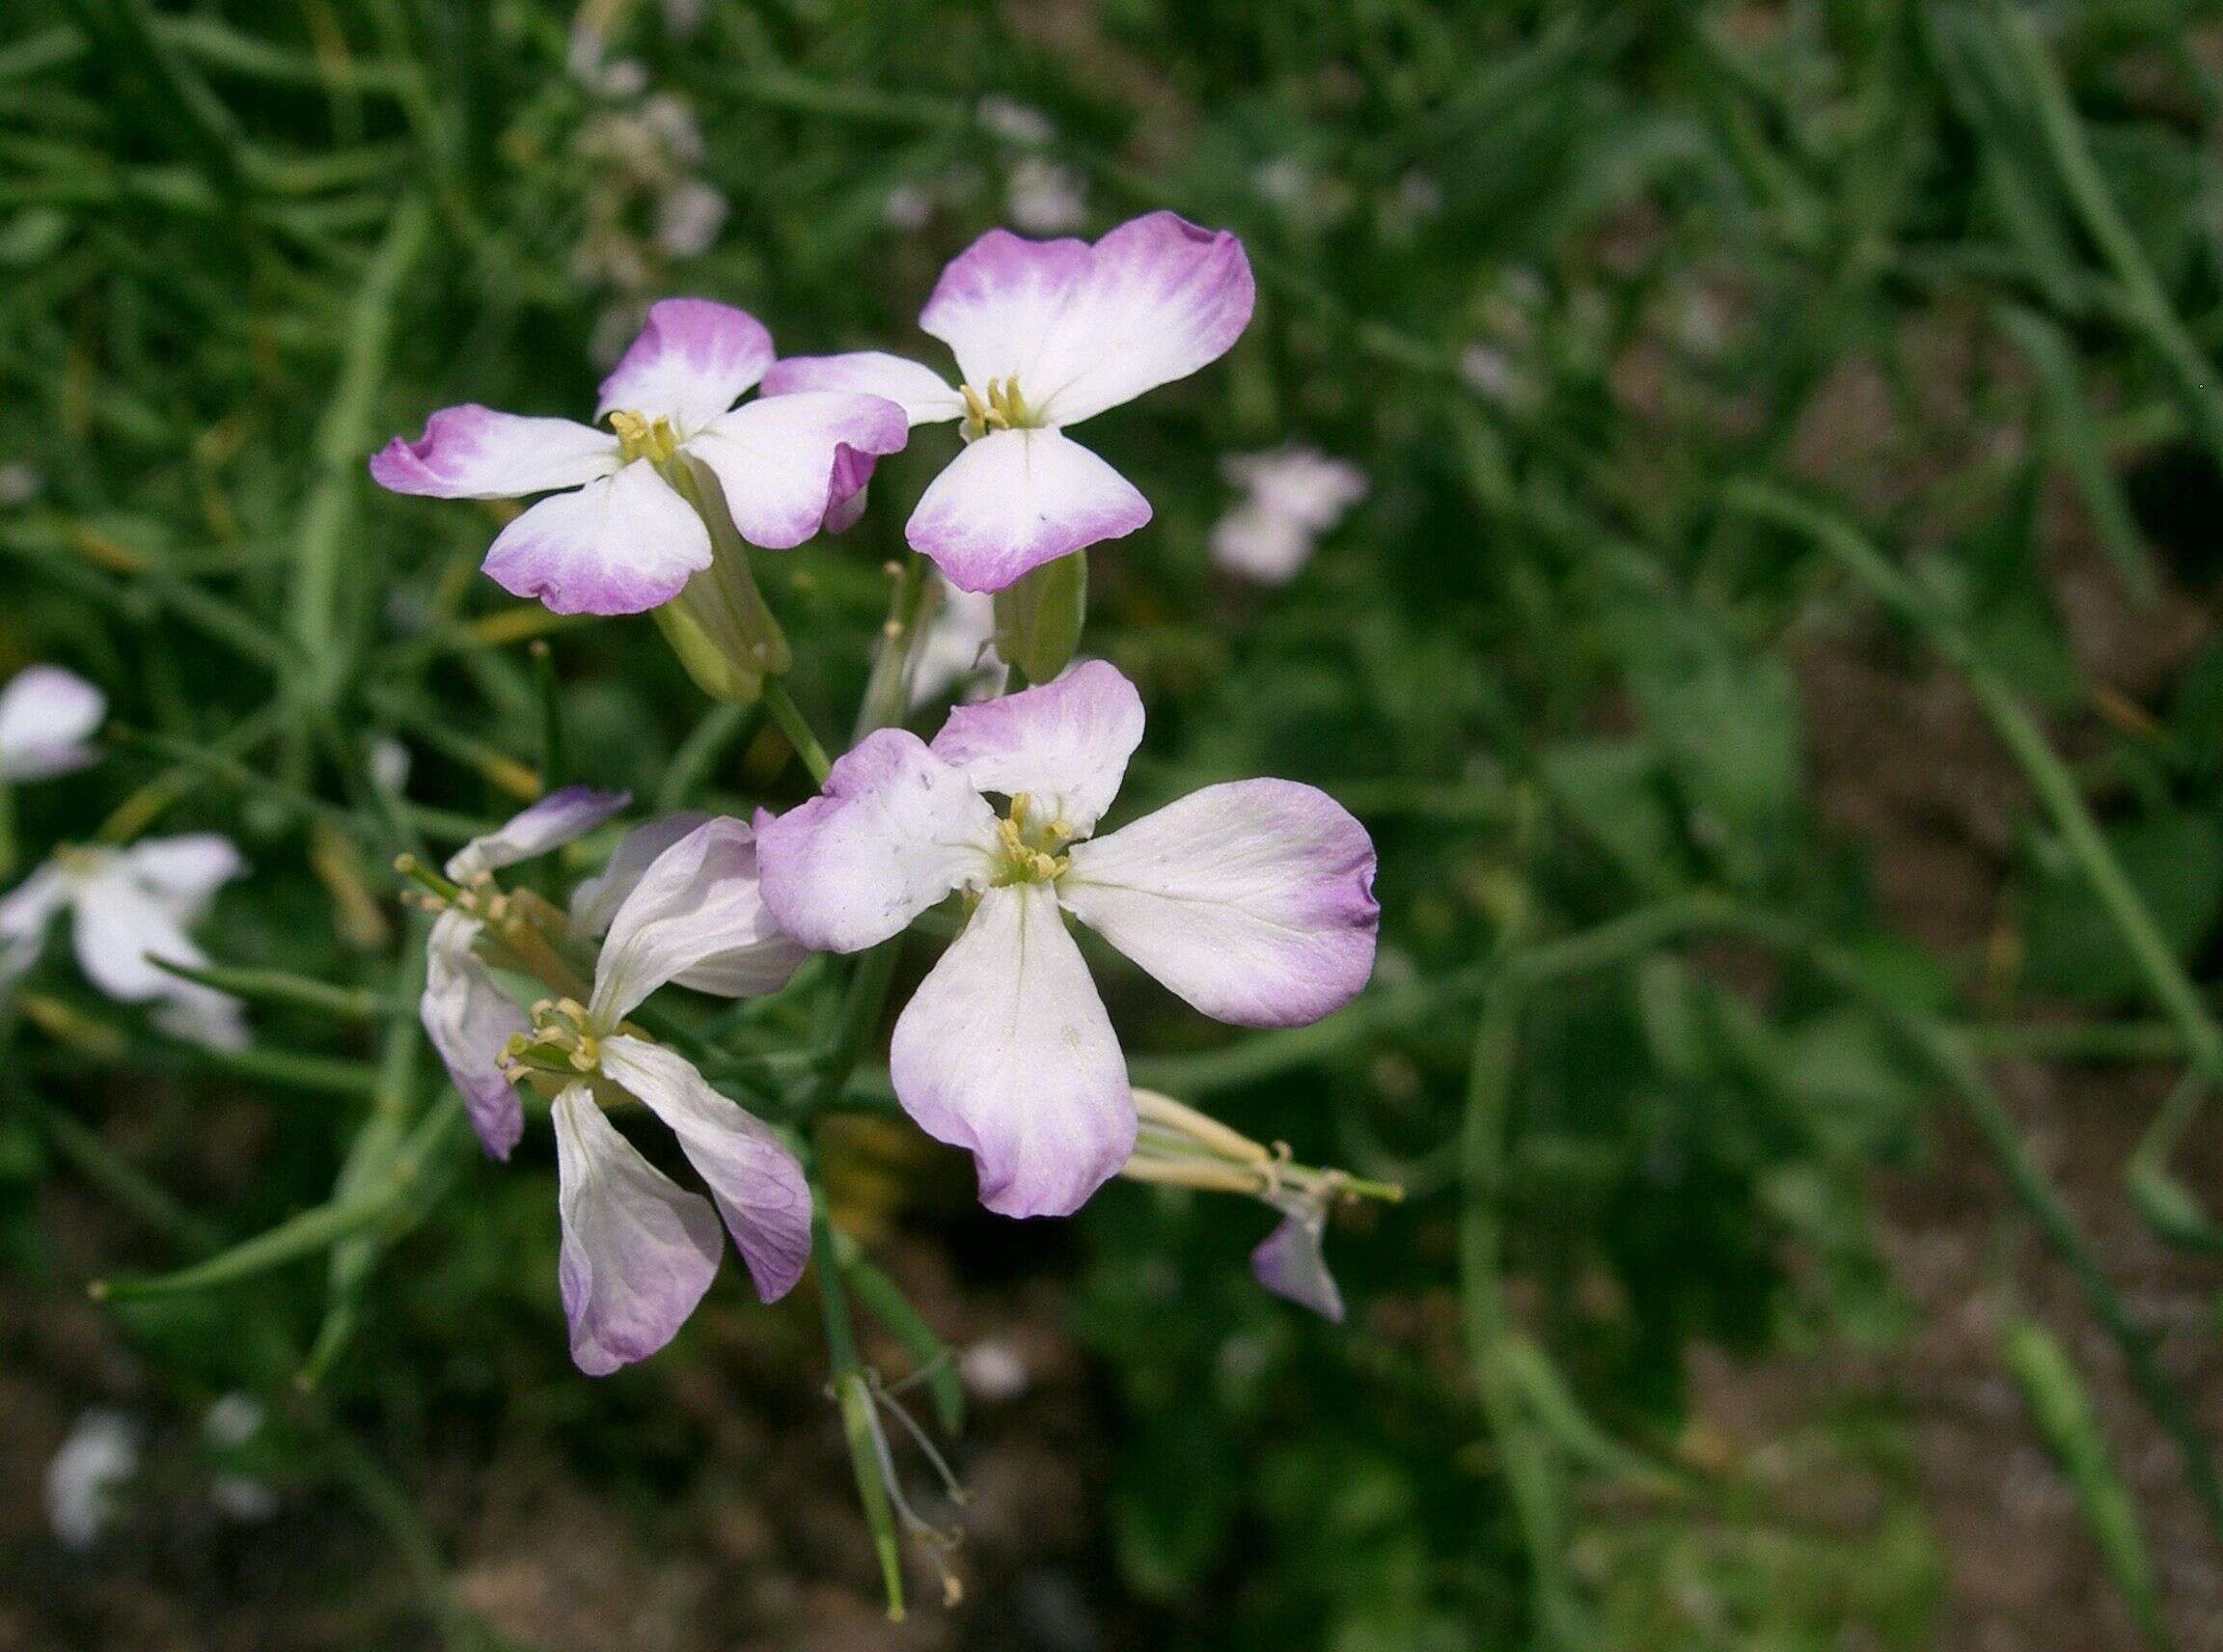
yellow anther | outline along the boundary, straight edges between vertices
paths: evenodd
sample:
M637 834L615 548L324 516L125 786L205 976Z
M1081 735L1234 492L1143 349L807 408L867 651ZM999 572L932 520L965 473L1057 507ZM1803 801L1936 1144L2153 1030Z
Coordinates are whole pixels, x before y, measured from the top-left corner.
M1010 822L1016 827L1023 830L1032 803L1029 794L1022 792L1012 795L1009 816Z
M667 420L660 417L652 420L636 411L620 409L609 414L609 423L620 445L620 458L627 462L645 458L657 464L670 460L677 451L677 437Z

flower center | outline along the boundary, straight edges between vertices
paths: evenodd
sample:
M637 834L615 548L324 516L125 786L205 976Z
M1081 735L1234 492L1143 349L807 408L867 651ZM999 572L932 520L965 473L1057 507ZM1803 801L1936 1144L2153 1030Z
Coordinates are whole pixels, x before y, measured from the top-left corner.
M660 464L672 458L679 448L679 439L667 419L658 416L652 420L636 411L620 409L609 414L609 425L619 440L621 460L628 463L642 459Z
M1069 869L1072 858L1064 851L1075 832L1061 817L1045 822L1031 822L1031 802L1027 793L1014 794L1008 815L998 821L999 845L990 878L991 887L1052 882Z
M532 1006L532 1031L512 1035L505 1046L502 1060L504 1075L514 1084L546 1075L568 1083L599 1072L600 1041L590 1028L587 1008L575 999L567 998L540 1001Z
M968 408L960 429L968 443L993 430L1022 429L1042 427L1045 423L1038 411L1029 409L1020 395L1014 374L1007 378L991 378L987 383L985 396L968 383L958 387Z

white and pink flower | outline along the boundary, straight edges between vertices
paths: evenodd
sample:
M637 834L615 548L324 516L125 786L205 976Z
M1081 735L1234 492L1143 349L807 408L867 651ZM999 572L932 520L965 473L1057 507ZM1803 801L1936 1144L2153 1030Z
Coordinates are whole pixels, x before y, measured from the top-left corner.
M965 591L998 592L1043 563L1140 529L1152 516L1148 501L1110 464L1064 434L1068 427L1200 369L1228 351L1249 319L1256 296L1250 268L1240 240L1161 210L1122 225L1092 244L1074 239L1032 241L998 229L983 235L947 266L919 317L922 330L951 346L962 379L955 387L924 365L881 351L788 358L766 372L763 393L774 400L795 393L864 392L900 403L912 425L960 420L966 447L927 488L907 526L907 539Z
M436 411L419 441L396 439L370 460L372 478L392 491L447 498L505 499L548 493L502 530L487 554L484 571L516 595L539 599L554 612L616 615L645 612L671 600L714 559L709 527L666 472L689 459L710 478L743 541L767 548L791 548L817 534L831 515L839 527L869 474L868 458L898 451L908 437L903 410L877 396L838 389L735 403L761 379L775 357L769 332L745 311L700 299L669 299L650 307L645 327L602 384L596 419L611 424L608 431L562 418L517 416L471 404Z
M99 753L87 742L105 715L105 699L96 687L63 668L35 664L20 671L0 692L0 785L46 779L87 767L98 760Z
M764 900L783 930L814 949L852 953L888 940L955 890L972 904L966 925L903 1011L893 1032L890 1072L898 1099L927 1133L975 1154L983 1203L1005 1215L1069 1214L1124 1164L1136 1143L1137 1114L1122 1052L1064 916L1083 922L1195 1008L1235 1025L1281 1028L1315 1021L1352 999L1371 973L1379 911L1371 892L1375 854L1361 824L1317 788L1272 779L1209 786L1101 838L1093 835L1143 733L1143 709L1135 686L1110 664L1085 661L1053 683L953 712L931 746L900 729L876 731L835 764L821 796L758 826ZM986 794L1009 800L1001 816Z
M1209 544L1214 562L1225 570L1270 585L1287 584L1310 559L1316 544L1367 491L1366 476L1350 464L1308 448L1295 447L1274 452L1227 456L1222 462L1223 475L1246 489L1246 498L1213 527Z

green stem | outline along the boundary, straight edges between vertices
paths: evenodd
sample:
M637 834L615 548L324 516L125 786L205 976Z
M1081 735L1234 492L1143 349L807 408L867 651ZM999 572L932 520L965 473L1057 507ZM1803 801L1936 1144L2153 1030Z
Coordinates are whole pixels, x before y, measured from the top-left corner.
M776 676L766 679L762 691L764 703L815 782L823 786L833 765L822 744L787 690L783 679Z
M905 1611L898 1533L887 1488L882 1481L872 1418L873 1399L859 1350L833 1228L821 1203L814 1206L812 1221L812 1254L818 1277L834 1390L857 1485L880 1564L890 1621L902 1621Z
M901 723L909 702L917 636L932 614L928 598L932 589L926 559L914 551L905 558L892 593L890 611L862 704L854 739L859 741L874 730Z

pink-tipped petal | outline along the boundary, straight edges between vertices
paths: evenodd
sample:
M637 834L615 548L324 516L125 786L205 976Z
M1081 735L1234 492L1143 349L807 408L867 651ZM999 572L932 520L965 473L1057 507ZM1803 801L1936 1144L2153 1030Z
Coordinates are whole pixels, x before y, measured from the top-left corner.
M982 1203L1006 1216L1069 1215L1123 1165L1133 1148L1139 1124L1124 1060L1094 983L1047 885L1031 884L987 890L966 928L926 977L897 1022L891 1047L891 1079L900 1103L927 1134L974 1153Z
M673 1132L691 1165L706 1183L763 1301L776 1301L798 1281L810 1257L811 1198L801 1165L768 1126L711 1087L689 1061L672 1050L623 1034L603 1040L603 1072L648 1107Z
M500 987L471 948L480 925L464 912L450 909L437 919L428 939L425 981L420 1003L420 1020L429 1040L465 1103L468 1116L488 1156L506 1161L521 1137L524 1121L518 1095L501 1071L501 1059L508 1039L530 1029L527 1015Z
M609 475L619 466L617 437L566 419L504 414L474 403L436 411L428 419L424 435L413 443L398 437L370 460L370 475L381 486L398 493L447 498L505 499L579 486Z
M80 769L97 760L99 754L84 742L98 729L106 710L103 693L79 675L58 667L35 664L20 671L0 692L0 784L41 780Z
M1001 592L1035 566L1087 546L1133 533L1151 520L1151 505L1128 481L1101 457L1052 428L995 431L971 444L930 482L905 529L909 545L933 560L953 585L972 592Z
M1376 855L1363 826L1318 788L1273 779L1207 786L1110 835L1073 846L1071 869L1058 883L1065 908L1192 1005L1217 1019L1249 1027L1288 1027L1316 1021L1355 997L1371 974L1380 911L1371 892Z
M790 548L816 535L831 509L849 500L862 484L855 472L855 455L882 455L901 450L908 438L908 425L899 406L877 397L832 392L802 392L752 401L720 418L689 441L688 453L714 473L736 529L747 542L769 548ZM837 467L844 448L855 451L851 458Z
M891 729L872 733L834 764L822 795L757 826L762 896L782 929L813 950L851 953L891 938L957 887L985 880L998 841L995 813L965 778L906 730Z
M929 749L963 773L979 791L1029 797L1029 822L1065 821L1072 837L1087 835L1117 794L1128 761L1143 737L1144 710L1135 684L1106 661L1083 661L1052 682L980 703L955 707Z
M676 596L691 575L711 564L711 540L703 521L648 462L628 463L615 475L536 503L502 529L482 564L485 573L516 596L538 599L554 613L612 616L645 612Z
M1254 1276L1265 1288L1337 1324L1343 1323L1345 1311L1340 1290L1326 1262L1322 1247L1326 1213L1314 1203L1287 1205L1283 1221L1253 1251L1251 1259Z
M1051 426L1069 426L1198 370L1229 349L1250 317L1256 298L1253 278L1240 240L1230 233L1206 230L1162 210L1119 226L1091 246L1071 240L1030 242L1000 231L983 236L948 266L921 317L921 328L952 345L967 382L985 393L988 378L1016 376L1023 400Z
M578 785L563 787L536 801L494 832L470 840L446 863L447 875L458 883L468 883L482 874L533 858L584 837L624 810L631 801L630 794Z
M829 485L828 505L821 525L821 532L832 535L844 533L861 519L866 507L869 485L877 464L877 457L842 444L837 451Z
M560 1280L574 1361L586 1374L601 1376L650 1356L668 1343L703 1297L715 1276L723 1249L719 1219L708 1201L676 1186L624 1139L596 1106L586 1085L564 1088L554 1104L562 1225Z
M903 357L881 351L864 351L831 355L788 357L777 362L766 374L760 393L767 398L806 391L840 391L877 396L901 406L911 426L960 419L966 410L961 395L931 369Z
M674 297L651 305L643 330L601 385L596 413L598 422L617 410L633 411L649 420L667 419L684 439L725 412L762 377L775 357L771 337L759 321L742 310L709 300Z
M659 855L617 911L599 954L589 1013L595 1028L614 1028L658 987L675 979L727 997L757 996L780 989L806 954L804 949L780 930L760 896L755 838L747 822L719 816L706 822Z

